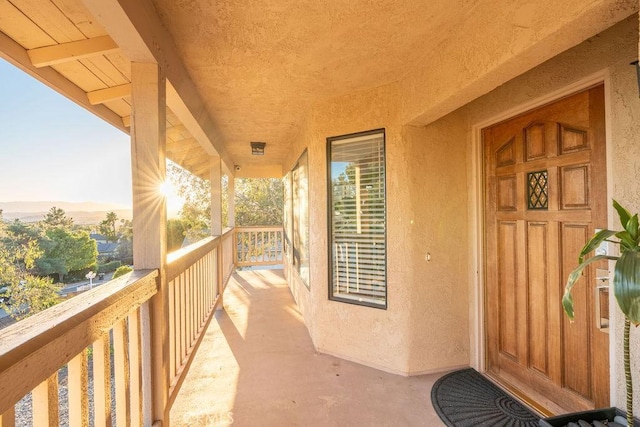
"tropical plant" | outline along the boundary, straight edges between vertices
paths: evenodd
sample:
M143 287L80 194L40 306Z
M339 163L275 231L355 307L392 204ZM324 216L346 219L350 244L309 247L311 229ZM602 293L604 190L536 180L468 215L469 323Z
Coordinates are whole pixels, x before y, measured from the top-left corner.
M623 340L623 347L624 367L626 383L626 411L628 427L633 427L634 422L633 413L633 391L630 364L629 341L630 327L631 323L637 326L640 322L640 231L638 214L632 215L614 199L613 205L617 212L623 229L619 231L613 230L602 230L596 233L583 248L579 256L579 265L570 273L562 301L564 309L570 319L574 319L574 306L571 292L585 267L594 262L602 260L616 260L614 271L613 293L621 310L625 317ZM621 255L617 256L603 254L598 254L585 260L586 255L597 248L605 241L619 245Z
M117 214L114 212L108 212L105 219L99 223L98 228L101 234L105 236L107 242L117 242L118 238L116 224L118 220Z

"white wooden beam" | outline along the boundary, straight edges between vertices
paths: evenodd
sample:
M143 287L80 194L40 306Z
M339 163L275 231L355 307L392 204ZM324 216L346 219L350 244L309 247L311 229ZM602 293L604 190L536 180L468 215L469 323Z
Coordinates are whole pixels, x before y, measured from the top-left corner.
M133 62L132 67L132 101L133 105L132 148L133 222L134 243L133 241L134 269L159 269L158 292L150 301L151 327L151 349L143 348L144 368L151 368L143 378L144 401L150 398L146 393L151 393L152 414L145 414L145 425L159 423L168 425L168 410L167 406L169 389L168 304L167 282L165 273L166 259L166 200L159 190L164 182L166 173L165 147L166 143L166 84L162 69L156 64Z
M108 36L102 36L93 38L27 50L27 53L34 67L39 68L85 58L107 54L118 50L119 48L115 41Z
M228 227L235 227L235 176L227 174L228 182Z
M219 155L226 164L236 164L227 151L218 129L206 108L205 104L184 65L171 36L163 26L151 0L80 0L107 31L120 47L125 55L133 61L149 62L154 61L166 68L168 85L167 90L168 105L176 115L203 147L209 155Z
M36 79L107 122L126 133L128 133L128 129L123 125L121 117L113 111L102 105L92 105L88 100L86 92L52 68L48 67L42 68L36 68L31 62L26 50L12 39L0 31L0 58L2 58Z
M102 104L109 101L120 99L131 96L131 84L126 84L107 88L93 91L87 93L87 97L91 105L95 105Z
M211 234L214 236L218 236L222 235L222 218L221 211L222 213L221 184L221 164L220 157L216 156L212 156L210 159L210 180L211 202Z

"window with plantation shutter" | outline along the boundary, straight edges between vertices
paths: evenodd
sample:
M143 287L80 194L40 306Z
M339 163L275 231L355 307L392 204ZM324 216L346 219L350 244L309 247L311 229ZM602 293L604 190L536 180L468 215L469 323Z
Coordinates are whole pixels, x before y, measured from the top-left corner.
M386 207L385 184L385 130L375 130L356 134L327 138L329 187L328 191L330 215L329 221L330 243L330 299L382 308L386 308Z
M308 242L309 238L308 215L308 170L307 151L305 150L292 171L292 194L293 200L292 205L293 213L292 217L293 221L293 263L301 278L307 287L309 287L309 257Z

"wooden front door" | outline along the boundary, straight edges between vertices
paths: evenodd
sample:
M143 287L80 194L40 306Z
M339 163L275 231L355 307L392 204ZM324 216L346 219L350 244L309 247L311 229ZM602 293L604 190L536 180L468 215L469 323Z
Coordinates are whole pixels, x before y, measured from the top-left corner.
M486 289L487 363L489 375L507 383L552 412L609 406L609 334L596 319L596 303L607 313L606 301L596 295L596 267L585 271L585 277L575 289L575 322L571 323L562 311L561 298L568 274L576 266L579 252L597 228L607 228L604 102L604 88L600 85L483 130L486 203Z

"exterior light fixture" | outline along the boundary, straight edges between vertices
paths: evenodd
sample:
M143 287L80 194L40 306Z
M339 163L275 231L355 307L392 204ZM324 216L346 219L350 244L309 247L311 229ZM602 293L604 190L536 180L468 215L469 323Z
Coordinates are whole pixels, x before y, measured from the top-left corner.
M264 155L264 152L266 144L265 142L251 142L252 154L253 155Z
M633 62L629 65L635 66L636 71L637 75L637 78L639 90L640 93L640 61L637 60Z

